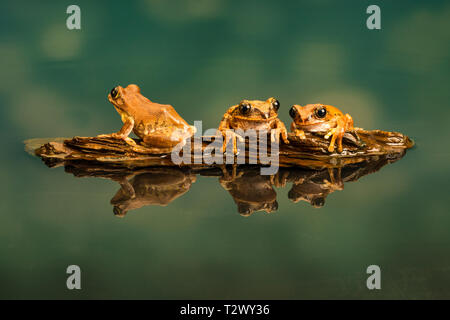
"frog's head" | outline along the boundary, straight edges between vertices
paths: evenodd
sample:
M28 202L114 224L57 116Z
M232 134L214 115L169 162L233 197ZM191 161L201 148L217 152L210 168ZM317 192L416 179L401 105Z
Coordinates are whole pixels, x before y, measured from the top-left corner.
M322 124L334 120L339 116L342 116L342 112L341 112L336 108L332 106L328 105L320 104L308 104L303 107L299 105L293 105L290 110L289 113L295 124L301 127L304 126L310 126Z
M128 112L137 106L141 105L142 101L141 101L143 97L140 93L140 88L134 84L130 84L125 88L118 86L114 87L108 95L108 100L112 103L119 113L124 112Z
M239 105L237 105L233 112L233 116L237 118L248 120L268 121L277 118L280 105L279 101L272 97L265 101L255 100L242 100Z
M278 204L276 200L272 200L274 201L262 202L258 202L254 203L248 202L239 202L237 203L238 207L238 212L239 212L241 216L247 217L258 211L265 211L266 213L270 213L274 212L278 210Z
M300 201L304 201L309 203L315 208L320 208L324 206L325 204L325 200L326 196L322 193L308 193L304 191L302 193L302 190L297 190L293 188L288 193L288 198L295 203L299 202Z

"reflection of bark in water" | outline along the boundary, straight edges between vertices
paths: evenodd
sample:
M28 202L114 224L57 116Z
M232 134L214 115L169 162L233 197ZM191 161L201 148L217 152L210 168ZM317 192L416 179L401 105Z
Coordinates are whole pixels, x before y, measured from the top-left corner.
M325 200L328 195L335 191L344 189L344 183L355 181L366 175L377 171L386 164L394 162L402 158L404 154L398 154L394 155L389 155L370 158L366 162L357 164L352 164L339 168L330 168L319 170L310 170L294 169L289 171L285 178L285 182L293 182L292 187L288 194L289 199L295 203L302 201L308 202L314 207L319 208L325 205Z
M305 133L305 139L300 138L291 133L288 134L289 144L280 143L277 159L281 168L275 176L261 176L259 166L234 166L231 175L222 164L210 164L201 156L209 144L210 138L196 143L193 137L190 146L186 151L186 158L194 161L183 164L185 169L181 169L172 159L171 154L158 149L142 145L138 139L134 146L113 137L84 137L45 139L32 139L25 141L26 149L29 153L39 156L50 167L64 166L67 172L71 172L76 176L87 176L107 178L118 182L122 187L111 200L116 215L123 216L130 210L149 205L166 205L188 191L195 179L196 174L218 177L223 188L228 191L236 203L239 212L246 217L257 211L274 212L278 207L274 186L283 188L288 182L293 184L288 196L294 202L305 201L316 207L324 206L327 195L337 190L342 190L346 182L355 181L365 175L375 172L385 165L401 158L415 144L409 137L397 132L357 129L357 135L349 133L343 136L343 153L329 153L328 148L330 141L324 138L324 133ZM249 152L248 140L245 149L241 151L248 163L263 164L259 153ZM225 161L227 155L220 155L221 159Z
M294 202L306 201L316 208L324 205L326 197L334 191L343 190L345 183L356 181L366 175L376 172L385 165L403 158L404 152L393 155L377 156L368 158L365 162L347 165L339 168L327 168L316 170L301 168L281 168L274 176L260 176L260 166L229 166L221 169L200 167L196 168L158 167L145 168L134 170L100 164L95 165L90 162L71 162L65 164L65 170L79 177L102 177L118 182L121 187L111 200L116 215L123 217L128 211L150 205L160 205L165 206L187 192L196 180L196 175L219 178L220 185L231 195L237 206L237 211L244 216L249 216L257 211L274 212L278 209L277 196L274 187L285 187L289 183L293 183L288 195L289 199Z

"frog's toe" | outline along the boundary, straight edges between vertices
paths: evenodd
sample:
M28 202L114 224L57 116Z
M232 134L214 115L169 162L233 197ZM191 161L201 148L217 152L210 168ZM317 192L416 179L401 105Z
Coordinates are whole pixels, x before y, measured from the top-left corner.
M287 137L287 133L286 132L282 132L281 135L282 139L285 144L289 144L290 143Z
M331 142L330 143L328 149L328 150L330 153L334 152L335 147L334 145L334 141L333 141Z
M297 128L294 132L294 134L297 138L298 137L303 140L306 139L306 136L303 130L298 130Z
M132 146L136 146L138 144L131 138L128 137L123 140L128 144Z
M324 139L328 139L333 135L334 135L336 130L335 129L336 128L331 129L324 137Z

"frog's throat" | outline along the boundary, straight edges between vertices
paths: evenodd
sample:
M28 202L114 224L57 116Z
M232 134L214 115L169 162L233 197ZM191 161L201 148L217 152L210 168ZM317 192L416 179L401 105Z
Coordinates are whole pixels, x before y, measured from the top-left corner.
M241 120L250 121L260 122L262 121L266 122L269 121L274 120L278 117L277 115L267 118L268 119L262 118L254 118L254 119L243 116L237 115L233 117Z
M119 108L115 105L113 104L114 107L119 114L123 123L125 123L130 117L128 113L127 113L123 110Z

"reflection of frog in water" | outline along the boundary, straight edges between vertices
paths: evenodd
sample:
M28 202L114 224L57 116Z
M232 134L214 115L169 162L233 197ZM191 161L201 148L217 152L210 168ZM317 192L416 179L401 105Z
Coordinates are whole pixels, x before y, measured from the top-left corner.
M297 136L303 139L306 139L305 132L325 132L325 139L331 138L328 151L332 153L335 149L335 142L337 142L337 148L339 153L343 152L342 140L346 132L354 132L353 121L352 117L348 114L344 114L338 109L330 105L316 104L309 104L302 107L298 105L293 105L289 112L289 113L293 120L291 127L291 131Z
M151 168L145 170L145 172L136 175L130 180L123 178L119 180L121 188L112 199L111 203L114 207L114 215L122 217L130 210L136 209L148 205L156 205L165 206L188 191L192 185L196 180L196 175L178 168Z
M188 125L184 119L179 115L171 105L159 104L151 101L139 93L140 89L137 85L131 84L125 88L118 86L112 89L108 97L109 101L113 104L119 114L124 124L119 132L107 135L101 135L98 137L106 137L110 136L124 140L131 144L135 144L134 140L128 137L132 131L141 139L145 145L156 148L171 148L190 137L195 133L195 127Z
M318 208L324 206L326 197L331 193L338 190L343 190L344 186L340 173L341 169L337 169L337 175L334 174L335 169L330 169L326 170L316 171L300 170L296 171L292 170L289 174L288 180L293 181L292 187L288 194L288 198L294 202L305 201L309 203L314 207Z
M224 189L225 189L230 193L238 207L238 212L243 216L249 216L255 212L263 210L269 213L278 210L278 204L276 200L276 192L272 186L273 176L261 175L259 168L256 169L246 168L237 174L230 175L224 174L219 180Z
M278 117L278 112L280 105L279 101L274 98L270 98L265 101L253 100L242 100L239 105L231 106L224 115L218 129L225 138L223 145L223 152L231 137L233 145L233 150L234 154L237 154L236 138L242 141L243 138L230 130L231 129L237 130L238 129L244 130L252 129L256 131L261 130L265 130L271 133L271 141L279 141L280 135L284 143L288 144L287 133L285 126Z

